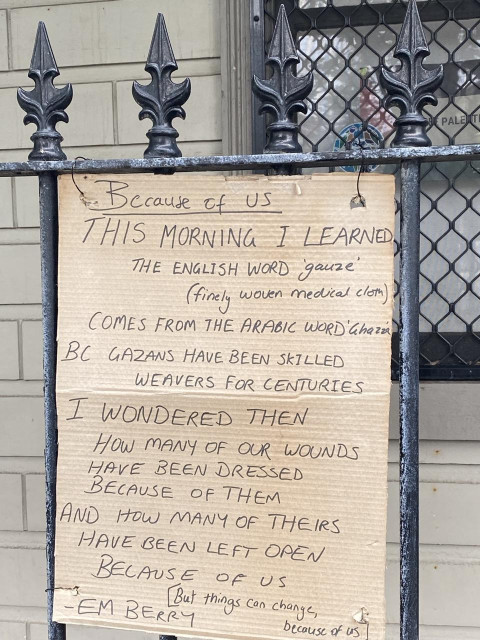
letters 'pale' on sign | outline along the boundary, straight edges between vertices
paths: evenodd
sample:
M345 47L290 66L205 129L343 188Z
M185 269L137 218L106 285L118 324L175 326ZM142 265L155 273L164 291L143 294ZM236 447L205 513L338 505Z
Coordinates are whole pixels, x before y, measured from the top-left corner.
M383 638L387 453L393 277L394 177L368 174L360 180L367 207L350 208L356 189L356 176L323 174L297 177L149 176L138 175L78 176L82 197L69 175L60 177L59 307L57 396L59 441L54 618L60 622L137 629L167 634L246 638Z

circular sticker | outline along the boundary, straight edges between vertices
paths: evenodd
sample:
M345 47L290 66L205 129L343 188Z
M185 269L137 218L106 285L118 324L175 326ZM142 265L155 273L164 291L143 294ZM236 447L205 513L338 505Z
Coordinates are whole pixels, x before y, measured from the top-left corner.
M384 139L382 133L374 126L370 124L364 130L362 122L357 122L344 127L340 132L338 137L334 144L333 151L344 151L347 149L358 149L376 148L380 147ZM340 166L343 171L352 172L359 171L359 166ZM377 167L377 165L366 166L364 170L368 172L374 171Z

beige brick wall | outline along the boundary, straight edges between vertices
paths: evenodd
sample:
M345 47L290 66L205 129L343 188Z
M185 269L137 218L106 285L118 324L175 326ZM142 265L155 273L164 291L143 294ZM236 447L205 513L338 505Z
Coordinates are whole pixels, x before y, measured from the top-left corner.
M30 85L26 75L38 19L46 22L63 81L74 83L74 100L69 108L70 124L58 126L65 138L64 147L68 157L140 157L145 147L148 121L137 121L138 108L131 96L131 80L148 78L143 69L157 11L164 11L179 66L177 78L188 76L192 78L192 95L186 106L187 120L177 121L183 155L222 153L220 4L226 0L0 0L0 156L2 160L26 159L33 127L24 127L16 99L16 87ZM2 179L0 186L0 640L46 640L45 601L42 366L37 178ZM478 612L478 591L480 580L480 435L479 431L480 397L477 384L422 385L421 441L421 518L422 640L480 639L480 616ZM389 479L388 565L387 576L388 639L398 637L398 440L396 388L393 393ZM72 627L68 633L69 640L136 640L153 636L139 633Z
M58 82L73 82L74 98L68 110L71 123L58 126L65 139L63 145L68 157L140 157L148 141L145 136L150 121L138 121L138 108L131 95L131 81L150 78L143 69L158 10L164 13L179 67L177 78L192 77L192 96L186 105L187 117L185 122L178 120L179 142L185 155L221 153L221 112L219 0L123 0L79 2L51 0L0 0L0 159L25 159L31 146L29 138L35 129L22 123L23 114L16 103L16 87L32 85L26 74L31 57L37 22L45 21L61 73ZM46 640L45 611L45 556L44 547L45 509L44 505L42 376L38 186L36 178L0 179L0 443L0 640ZM69 639L110 640L152 638L147 634L72 627L68 633Z

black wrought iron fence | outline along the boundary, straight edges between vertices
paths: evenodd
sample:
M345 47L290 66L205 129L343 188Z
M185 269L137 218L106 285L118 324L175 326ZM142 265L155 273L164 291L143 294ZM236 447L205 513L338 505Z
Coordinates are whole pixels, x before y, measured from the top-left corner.
M398 30L406 11L397 3L383 10L372 1L362 0L360 7L351 2L342 11L332 1L287 3L291 11L298 13L301 29L296 28L301 51L302 41L314 30L319 33L320 20L329 20L328 27L331 30L319 52L313 49L297 53L288 24L287 15L282 6L272 36L267 58L273 73L267 79L264 77L263 61L254 68L257 102L272 114L264 153L244 156L182 157L176 143L177 130L171 125L174 117L185 115L182 106L189 96L190 85L188 81L175 85L169 76L177 67L163 19L160 15L155 28L146 68L153 78L149 85L134 85L134 97L141 107L140 117L149 117L153 122L144 159L90 160L67 160L61 148L61 135L56 131L56 122L68 120L65 110L72 99L72 87L55 88L53 80L59 74L44 25L40 23L29 73L36 87L30 91L19 90L19 104L26 111L25 123L34 123L38 130L32 135L33 149L27 162L0 163L0 176L39 175L45 392L48 640L64 640L65 626L52 621L56 508L57 417L56 416L57 235L58 234L57 175L60 173L162 172L248 169L290 174L303 169L333 169L340 167L400 167L399 378L400 378L401 640L418 640L418 400L419 400L420 220L435 212L445 220L449 232L438 232L431 252L443 257L441 241L447 233L459 234L459 216L467 216L462 234L468 250L465 254L478 255L478 232L467 234L468 220L476 215L478 193L472 185L469 192L457 182L465 175L465 167L480 159L480 143L430 147L426 133L430 122L421 113L427 103L435 103L432 92L439 89L443 73L438 65L421 66L428 52L415 0L410 0L402 28ZM403 65L388 72L390 65L379 67L380 57L371 61L372 71L351 74L349 83L358 82L349 96L338 88L339 73L323 74L324 92L314 84L321 56L340 57L346 71L352 56L338 51L345 39L338 35L347 23L360 44L375 53L375 47L367 44L369 34L359 28L369 27L373 15L396 41L395 56ZM374 109L396 133L390 149L375 144L348 144L348 135L342 132L344 121L341 118L328 120L328 134L306 129L308 121L321 116L316 105L330 93L353 113L361 108L357 105L359 92L376 101ZM423 165L424 176L438 171L446 183L435 192L420 193L420 173ZM467 198L468 210L450 203L448 213L441 213L440 201L454 184L453 192ZM265 23L263 0L252 0L252 25L261 26ZM475 347L478 308L469 303L468 335ZM459 314L460 297L445 297L449 315L466 320L465 311ZM424 276L441 298L441 277L424 275L429 252L423 248ZM466 338L450 341L449 356L459 358ZM384 108L384 91L400 107L400 117ZM464 277L465 287L477 299L476 277ZM460 256L445 258L452 274L458 275ZM301 57L304 69L308 60L314 68L299 77L295 73ZM462 12L464 4L442 0L441 5ZM337 148L321 148L322 140L341 140ZM361 119L363 137L368 140L368 118ZM297 112L306 112L303 128L296 121ZM441 339L449 341L447 330L441 330ZM433 364L424 344L423 357ZM389 44L382 55L393 54ZM431 324L439 329L441 321L438 318ZM381 76L385 91L377 88ZM471 356L461 356L466 363Z
M312 69L313 88L306 100L307 113L299 118L299 137L303 151L340 150L355 147L389 147L394 137L397 111L386 103L386 93L380 82L380 68L392 69L398 64L394 52L405 13L403 1L382 2L375 0L288 0L284 3L300 59L299 74ZM479 163L469 159L455 164L424 163L421 170L420 321L420 378L428 380L467 380L480 378L480 214ZM430 53L427 69L443 64L444 82L435 90L438 105L426 105L427 131L433 144L450 145L480 141L480 2L476 0L428 0L417 3ZM263 67L281 0L260 0L256 4L264 28L254 30L253 65L255 69ZM254 150L260 153L265 141L265 121L254 112L256 120ZM399 368L398 332L393 337L392 377L397 380ZM398 167L377 167L371 165L364 168L398 173ZM335 169L357 171L357 167L345 166ZM395 325L398 330L398 304L395 315Z

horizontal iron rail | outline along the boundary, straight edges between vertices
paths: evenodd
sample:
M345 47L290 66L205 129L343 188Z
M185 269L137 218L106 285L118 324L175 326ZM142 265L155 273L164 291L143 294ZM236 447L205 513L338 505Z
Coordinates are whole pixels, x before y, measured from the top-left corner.
M403 161L416 160L423 162L436 162L480 160L480 144L467 145L394 148L382 149L354 150L343 152L324 152L250 155L131 159L39 161L13 162L0 163L0 177L37 175L47 172L55 172L61 174L74 172L79 173L133 173L169 170L190 172L199 171L209 171L266 169L291 165L297 168L329 167L350 165L395 164Z

